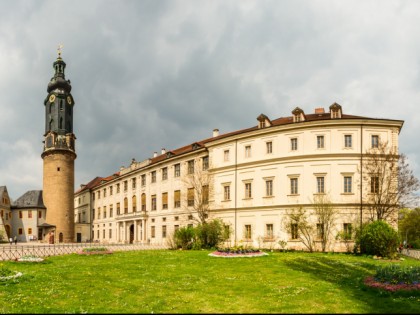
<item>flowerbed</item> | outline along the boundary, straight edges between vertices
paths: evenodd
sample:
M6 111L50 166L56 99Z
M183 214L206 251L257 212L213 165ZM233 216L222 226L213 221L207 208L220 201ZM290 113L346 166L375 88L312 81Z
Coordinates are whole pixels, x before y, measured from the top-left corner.
M268 255L268 254L264 252L257 249L238 247L240 248L220 248L213 252L209 254L209 256L218 257L230 258L239 257L259 257L263 256Z
M402 290L407 291L416 290L420 290L420 267L402 267L399 265L387 265L377 269L375 276L367 277L364 282L366 286L382 289L387 291L394 292Z
M43 262L44 260L43 258L35 256L36 255L26 255L16 259L16 261L21 262Z
M112 251L111 251L104 247L92 247L88 248L81 249L83 250L77 253L80 255L95 255L108 254L112 254Z

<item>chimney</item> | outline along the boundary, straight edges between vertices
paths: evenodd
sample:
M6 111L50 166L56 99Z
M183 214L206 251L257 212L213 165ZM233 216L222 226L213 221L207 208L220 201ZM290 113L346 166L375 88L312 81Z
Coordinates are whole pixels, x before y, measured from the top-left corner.
M325 113L324 108L320 107L322 108L315 108L315 114L321 114Z
M215 137L219 136L219 129L214 129L213 132L213 137Z
M166 153L166 149L164 148L161 149L161 154L165 154Z
M157 152L154 152L153 157L157 157Z

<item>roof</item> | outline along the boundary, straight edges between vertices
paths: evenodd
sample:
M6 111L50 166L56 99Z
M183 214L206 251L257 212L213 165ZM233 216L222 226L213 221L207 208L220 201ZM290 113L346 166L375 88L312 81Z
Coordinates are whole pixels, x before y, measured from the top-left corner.
M32 191L28 191L11 204L11 208L46 208L43 202L43 199L42 190L30 190Z

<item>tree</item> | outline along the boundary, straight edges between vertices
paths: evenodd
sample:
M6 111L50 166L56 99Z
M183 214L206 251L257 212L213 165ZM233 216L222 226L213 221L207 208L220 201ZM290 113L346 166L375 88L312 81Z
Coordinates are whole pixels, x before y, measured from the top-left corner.
M317 219L317 232L319 238L321 242L321 247L323 252L325 252L331 236L337 214L337 210L333 206L328 195L324 194L315 195L313 202L314 209L314 213Z
M398 229L400 234L400 238L410 244L420 249L420 208L411 209L405 208L400 210L400 213L398 225Z
M213 198L213 187L212 183L213 177L208 170L208 166L202 161L202 163L195 163L195 160L190 160L188 167L188 174L183 179L184 185L187 189L187 205L186 209L193 217L196 221L202 224L205 223L209 216L211 207L210 202Z
M304 209L302 207L296 208L287 213L289 219L286 223L286 228L289 234L291 234L293 238L299 238L303 244L308 250L309 252L313 252L315 247L314 236L314 225L309 222L308 217Z
M407 157L403 154L398 154L395 147L391 146L386 142L379 142L372 148L367 150L362 159L362 169L364 182L369 184L364 186L363 200L364 206L368 208L371 221L378 220L387 220L390 222L396 222L398 215L398 209L407 205L417 202L417 197L414 193L420 188L419 181L414 175L408 164Z

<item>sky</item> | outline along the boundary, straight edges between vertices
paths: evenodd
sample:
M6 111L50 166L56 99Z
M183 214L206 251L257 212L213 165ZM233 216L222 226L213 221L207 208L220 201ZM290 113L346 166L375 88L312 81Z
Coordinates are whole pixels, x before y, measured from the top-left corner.
M343 113L370 117L403 120L404 124L400 134L400 152L408 155L408 162L416 177L420 178L420 72L420 1L358 0L252 0L188 0L176 1L150 0L68 0L8 1L0 0L0 186L6 186L13 201L29 190L41 190L43 166L41 156L45 129L44 100L47 96L47 86L54 73L52 65L57 57L57 46L62 43L62 57L66 64L66 79L70 79L75 102L73 128L76 137L75 190L97 176L105 177L119 171L121 166L128 166L133 158L141 162L164 149L171 150L212 136L213 129L218 128L221 134L254 126L261 112L272 119L288 116L297 105L309 114L319 107L327 109L334 101L342 106Z

